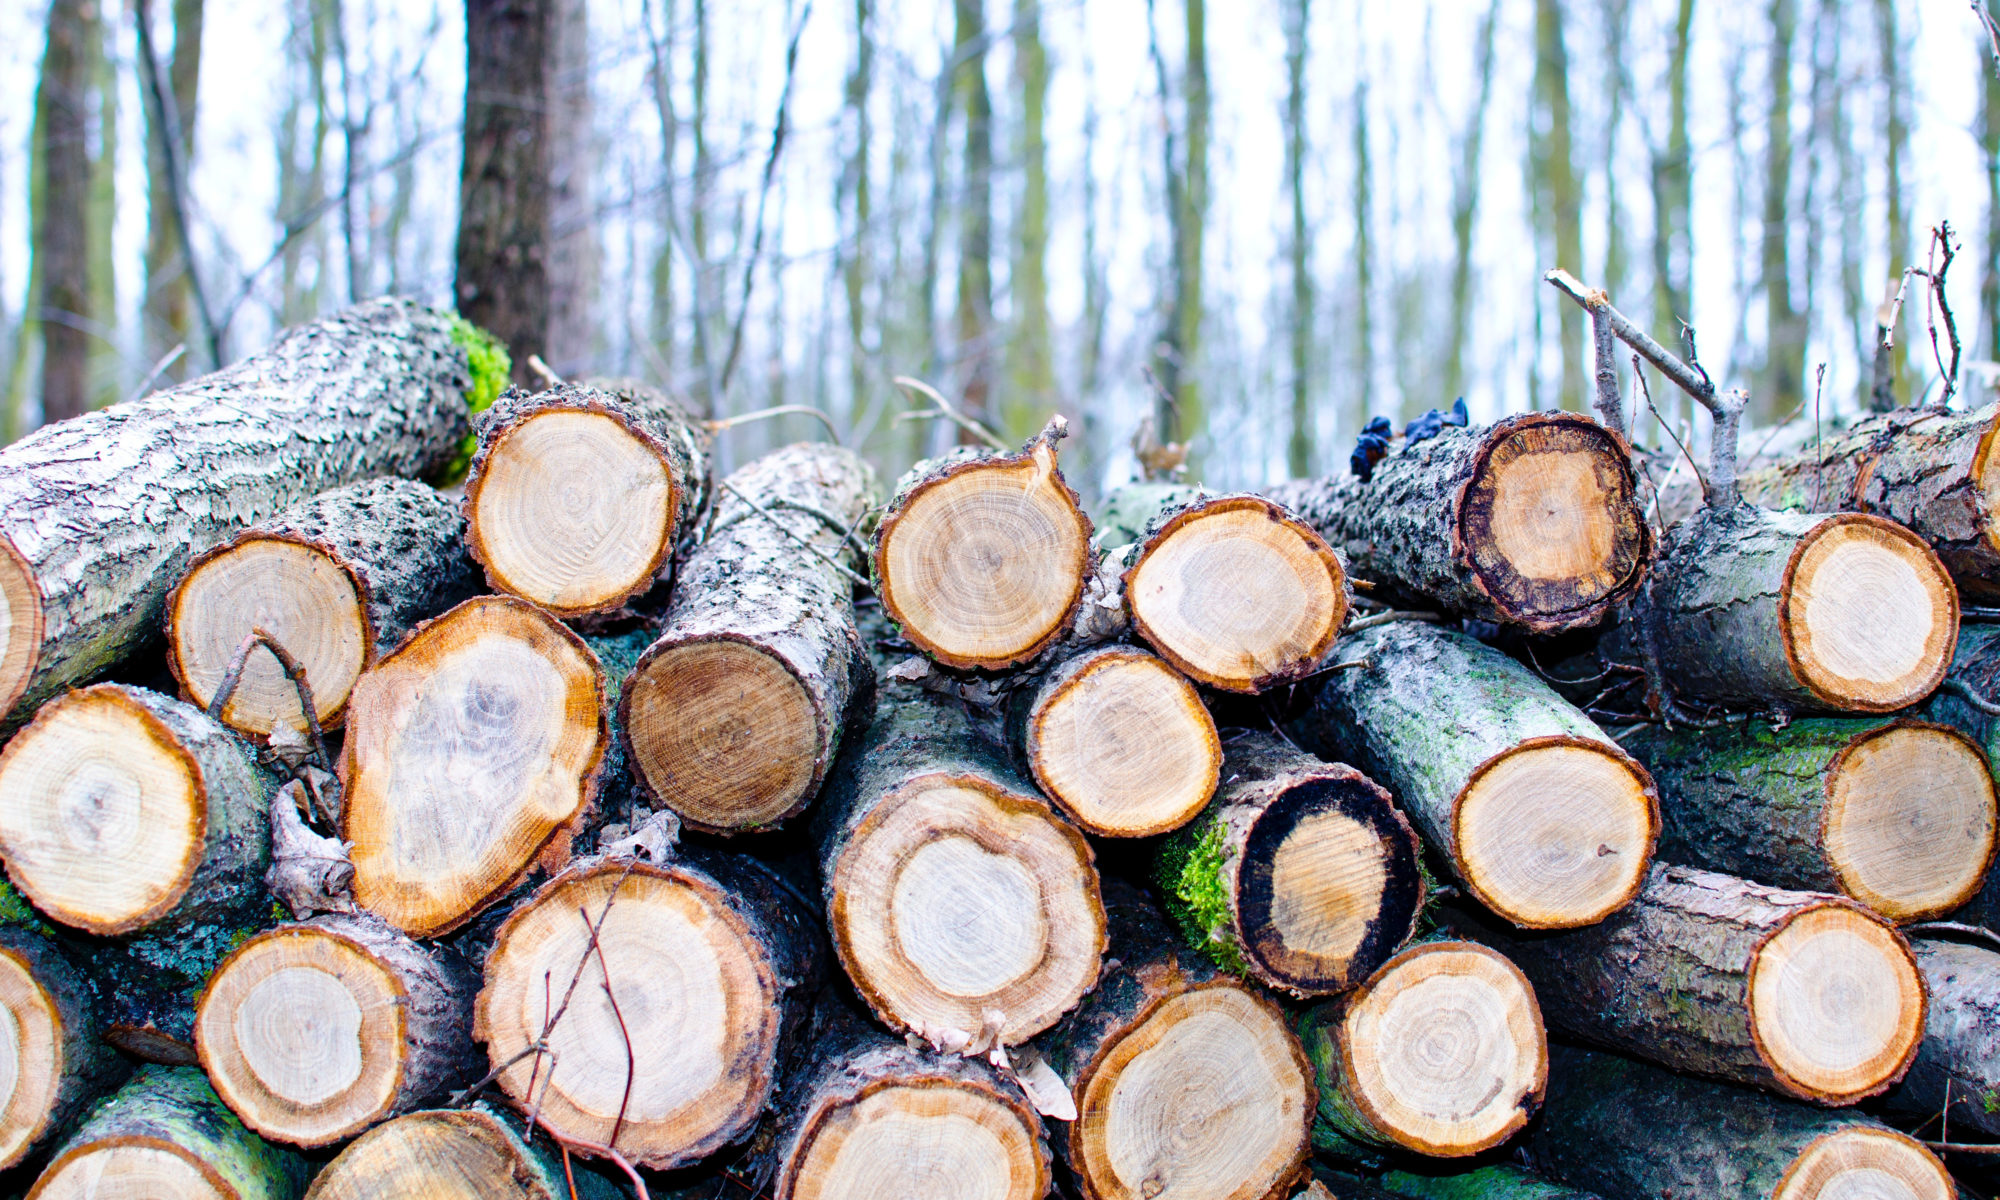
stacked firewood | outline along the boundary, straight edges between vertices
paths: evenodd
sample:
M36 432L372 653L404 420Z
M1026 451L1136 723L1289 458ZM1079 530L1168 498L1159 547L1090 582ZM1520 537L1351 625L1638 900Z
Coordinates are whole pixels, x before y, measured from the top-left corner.
M1356 472L1238 495L1150 481L1113 490L1092 518L1062 473L1060 417L1018 450L960 448L887 487L844 447L802 443L712 474L710 427L653 388L609 381L504 391L505 351L455 317L385 300L301 328L221 374L55 426L0 451L0 679L9 736L0 760L0 1163L36 1196L901 1198L1720 1197L1935 1200L1956 1194L1943 1157L2000 1130L2000 896L1983 889L1995 848L2000 632L1960 620L2000 587L2000 478L1986 480L1999 413L1905 413L1858 424L1795 459L1710 470L1703 500L1663 527L1659 486L1615 419L1538 412L1483 427L1433 415L1357 455Z

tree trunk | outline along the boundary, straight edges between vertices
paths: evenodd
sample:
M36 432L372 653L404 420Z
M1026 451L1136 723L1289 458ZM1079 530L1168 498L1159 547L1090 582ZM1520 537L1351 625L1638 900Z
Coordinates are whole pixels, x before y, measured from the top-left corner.
M1289 396L1287 466L1291 478L1310 476L1315 458L1317 423L1313 404L1314 348L1316 340L1315 291L1312 272L1312 229L1305 202L1305 158L1309 141L1306 112L1306 68L1309 55L1310 0L1289 0L1282 9L1287 86L1284 121L1286 193L1291 224L1286 249L1291 294L1288 314Z
M347 698L358 675L392 650L417 625L468 598L480 588L479 570L464 549L465 522L456 505L424 483L385 477L325 492L200 555L166 600L167 663L189 699L206 709L218 691L244 638L261 627L303 666L319 724L331 727L344 719ZM267 736L280 722L302 731L306 724L295 685L269 651L251 652L221 718L246 735Z
M1500 15L1499 0L1494 1L1480 22L1476 36L1477 90L1456 148L1458 157L1453 178L1451 220L1453 236L1453 253L1450 292L1450 321L1444 353L1446 357L1442 395L1454 397L1464 395L1466 351L1471 341L1474 236L1483 176L1481 163L1484 134L1494 76L1496 33Z
M1643 637L1649 675L1678 702L1746 707L1784 712L1889 712L1919 701L1939 685L1949 664L1958 624L1958 597L1938 557L1915 535L1884 518L1852 514L1825 516L1738 507L1706 507L1670 531L1646 592L1634 607L1633 626Z
M964 117L963 171L959 186L958 275L956 293L957 362L962 408L974 420L989 421L993 359L999 350L993 343L992 250L992 104L985 73L989 37L984 18L984 0L954 0L953 91ZM971 444L971 434L960 430L960 441Z
M191 339L192 269L181 230L174 215L173 178L164 139L178 137L178 162L193 163L206 0L173 0L173 51L165 82L173 103L173 131L166 129L156 114L148 123L148 219L145 251L144 358L148 363L159 361L177 345L187 345ZM294 217L296 209L286 209L280 218ZM170 377L185 377L184 370Z
M1056 444L1067 432L1059 416L1017 454L993 454L964 449L916 465L900 480L875 532L871 555L876 588L886 614L922 652L950 667L995 669L1025 663L1043 652L1069 629L1092 569L1091 524L1057 464Z
M1770 91L1766 125L1760 264L1766 328L1765 363L1750 417L1755 424L1773 424L1788 418L1804 404L1803 384L1808 328L1807 314L1796 309L1792 300L1789 240L1796 219L1791 210L1792 130L1791 126L1793 47L1797 22L1797 0L1769 0L1768 13L1770 36L1767 78Z
M1951 1200L1957 1193L1943 1164L1915 1140L1857 1112L1835 1112L1687 1077L1608 1054L1555 1046L1548 1097L1531 1146L1537 1162L1559 1180L1612 1197L1702 1197L1717 1200L1817 1200L1874 1193L1923 1200Z
M307 1200L373 1200L392 1195L493 1200L620 1200L628 1194L623 1188L584 1166L580 1160L569 1162L543 1139L526 1135L519 1117L482 1103L468 1108L421 1111L381 1124L354 1141L319 1172L307 1194Z
M616 857L579 862L514 910L493 941L475 1011L475 1030L507 1096L559 1135L612 1147L635 1164L660 1169L690 1164L750 1135L768 1105L787 1060L796 1048L821 976L823 953L815 920L789 886L748 858L683 852L660 864ZM550 1056L522 1052L545 1041Z
M869 733L848 745L817 808L814 824L833 944L850 979L876 1016L895 1031L915 1033L942 1047L975 1051L1022 1042L1057 1021L1095 982L1104 944L1104 920L1093 853L1083 837L1006 765L1000 751L977 739L960 705L901 684L885 684Z
M1540 1104L1548 1072L1546 1037L1534 990L1516 966L1501 955L1476 943L1433 940L1414 945L1379 967L1357 990L1307 1011L1299 1028L1318 1081L1318 1118L1342 1136L1378 1148L1446 1158L1470 1156L1500 1144L1524 1126Z
M89 408L90 331L98 316L92 309L87 246L88 200L90 188L89 128L94 86L89 66L94 45L103 35L91 0L52 0L49 6L41 79L37 97L42 195L36 238L39 294L32 297L42 333L42 419L46 424L78 416Z
M1281 1011L1261 993L1239 983L1179 945L1163 916L1137 887L1110 880L1104 888L1111 947L1103 979L1079 1007L1038 1041L1038 1047L1067 1088L1080 1115L1055 1142L1085 1200L1143 1200L1160 1195L1276 1200L1290 1195L1307 1159L1314 1098L1311 1066Z
M1381 782L1482 903L1517 925L1532 928L1565 928L1595 923L1627 904L1638 890L1652 856L1660 817L1651 779L1620 747L1524 666L1463 634L1416 622L1395 622L1350 635L1343 652L1367 666L1327 673L1308 711L1288 727L1299 744L1327 758L1354 764Z
M1223 756L1213 720L1194 687L1167 663L1134 646L1110 645L1083 650L1060 662L1036 687L1018 690L1009 726L1010 744L1043 793L1086 832L1101 837L1150 837L1185 825L1207 804L1219 776Z
M98 1035L104 1026L97 990L69 948L52 938L21 927L0 928L0 1010L6 1014L10 1039L0 1063L13 1085L0 1112L0 1167L11 1167L71 1128L84 1109L122 1081L130 1068Z
M79 1200L100 1196L173 1196L199 1200L293 1200L303 1192L311 1170L298 1154L264 1141L236 1120L197 1068L146 1068L94 1112L65 1143L35 1185L33 1194L45 1200Z
M1564 0L1535 0L1535 57L1530 145L1530 168L1537 222L1548 241L1543 243L1557 265L1582 263L1581 209L1583 197L1572 154L1572 114L1564 23ZM1585 399L1583 311L1565 303L1560 308L1561 389L1557 406L1568 411L1582 411Z
M1909 88L1905 46L1898 30L1896 8L1891 0L1875 0L1873 5L1878 37L1878 66L1882 100L1883 129L1885 246L1887 253L1887 278L1897 280L1906 268L1916 265L1912 251L1904 168L1909 154L1909 106L1913 103ZM1912 405L1909 373L1897 370L1893 391L1880 398L1889 400L1876 410L1880 411ZM1906 357L1910 337L1900 339L1898 349Z
M467 546L495 590L519 595L565 618L614 609L651 587L668 570L677 539L690 533L708 488L707 436L673 398L638 383L567 385L532 394L516 389L504 395L479 425L479 449L466 480Z
M728 833L769 828L802 810L817 792L851 723L866 719L875 681L855 620L850 579L836 564L858 563L849 535L879 498L874 472L860 456L835 446L800 443L755 460L725 480L703 540L682 565L664 627L631 674L620 701L620 719L642 788L696 828Z
M559 376L582 372L599 359L604 338L597 302L603 293L600 203L595 177L599 154L593 124L591 38L586 0L551 0L545 19L547 63L540 69L545 90L543 135L547 140L547 327L543 334L543 355ZM535 186L530 180L512 186Z
M413 942L372 916L329 915L255 936L234 951L211 976L196 1012L194 1030L202 1065L219 1094L244 1123L263 1137L305 1147L323 1146L352 1137L387 1118L414 1109L478 1074L469 1018L478 978L452 950Z
M1020 120L1016 158L1021 170L1020 198L1015 217L1016 243L1006 291L1014 315L1007 353L1012 362L1002 425L1009 436L1026 436L1041 419L1056 390L1048 295L1047 257L1050 232L1050 192L1048 176L1048 142L1045 131L1050 81L1049 55L1043 39L1040 0L1012 0L1013 56Z
M1980 944L1925 938L1914 941L1912 948L1924 978L1929 1004L1924 1036L1906 1077L1883 1097L1884 1109L1900 1117L1926 1122L1942 1114L1946 1133L1955 1125L1969 1125L1987 1139L2000 1133L2000 957L1989 938ZM1941 1134L1941 1140L1965 1140Z
M1594 1194L1547 1181L1511 1164L1495 1164L1456 1174L1431 1174L1428 1167L1421 1173L1404 1170L1393 1171L1383 1176L1382 1183L1390 1194L1420 1200L1601 1200Z
M608 740L601 666L584 641L547 614L516 598L476 597L418 628L401 647L359 678L353 690L340 766L345 802L340 836L352 843L355 901L411 936L431 938L455 929L516 885L540 856L558 866L567 859L569 843L594 817Z
M166 599L194 555L320 491L379 475L424 475L446 465L467 429L466 397L479 387L485 335L455 318L398 300L384 299L289 331L267 350L213 375L40 432L0 451L0 597L7 643L0 657L0 694L16 722L62 688L103 671L157 636Z
M1828 1105L1845 1105L1884 1091L1903 1076L1923 1034L1925 1005L1922 982L1907 943L1884 921L1854 903L1831 895L1779 890L1713 872L1662 864L1654 868L1634 905L1595 927L1531 940L1466 911L1448 922L1456 933L1491 944L1514 959L1534 984L1549 1026L1561 1033L1676 1068Z
M48 704L0 753L0 786L11 801L0 809L0 849L11 880L41 911L66 925L97 935L188 930L258 904L269 859L269 815L275 783L236 734L186 703L136 687L101 683Z
M1365 979L1412 936L1425 896L1417 836L1381 787L1349 766L1319 761L1276 735L1244 731L1226 743L1221 786L1206 812L1163 845L1157 871L1170 909L1190 943L1225 969L1296 997L1344 991Z
M1804 719L1778 729L1759 722L1713 728L1644 726L1627 737L1623 745L1646 765L1659 789L1663 815L1659 857L1792 889L1842 893L1900 924L1939 916L1966 903L1980 888L1995 850L1996 790L1982 749L1968 737L1942 726L1908 721Z
M1397 449L1375 465L1369 481L1345 475L1285 484L1265 491L1315 529L1340 553L1350 575L1376 584L1375 596L1547 633L1589 626L1635 590L1654 555L1624 439L1580 415L1537 413L1515 416L1485 428L1443 427L1435 437Z

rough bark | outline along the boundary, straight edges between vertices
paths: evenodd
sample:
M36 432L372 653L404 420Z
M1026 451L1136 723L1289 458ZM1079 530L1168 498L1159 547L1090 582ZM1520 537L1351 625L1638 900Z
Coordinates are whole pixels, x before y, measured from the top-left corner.
M566 1167L563 1155L544 1138L527 1136L520 1116L483 1103L468 1108L416 1111L378 1126L354 1141L321 1170L306 1193L307 1200L369 1200L398 1195L454 1200L597 1200L617 1200L628 1193L576 1159Z
M1325 674L1308 710L1287 727L1298 744L1328 759L1354 764L1383 785L1478 898L1519 926L1554 928L1590 924L1623 906L1637 891L1653 852L1659 817L1652 782L1643 769L1580 712L1519 663L1463 634L1419 622L1394 622L1350 635L1342 654L1368 665Z
M167 661L188 700L207 708L243 639L257 626L272 634L304 665L321 726L339 724L354 677L395 648L416 625L447 610L480 590L479 570L464 548L465 522L455 505L423 482L386 477L334 489L297 505L197 557L166 603ZM261 736L286 717L302 725L295 688L272 655L254 652L222 716L233 728ZM348 633L345 611L329 612L315 603L322 562L350 587L360 627ZM256 556L273 543L299 547L312 555L306 573L290 562L255 571ZM214 585L203 587L204 568L215 570Z
M1191 945L1226 969L1299 998L1343 991L1367 978L1412 936L1426 896L1417 835L1383 788L1350 766L1317 760L1275 735L1245 731L1226 742L1221 785L1205 813L1172 836L1162 848L1158 870L1169 908Z
M1519 1167L1507 1164L1495 1164L1449 1175L1405 1170L1392 1171L1382 1176L1383 1187L1391 1194L1421 1200L1601 1200L1595 1194L1542 1179Z
M632 751L638 784L694 827L725 832L769 828L796 814L816 795L850 725L867 715L875 679L855 621L850 578L834 564L857 564L847 538L877 499L874 472L858 455L836 446L799 443L756 460L725 480L704 539L682 564L664 627L640 660L622 692L619 720Z
M85 972L73 947L24 926L0 927L0 1009L7 1014L11 1036L5 1065L13 1085L0 1110L0 1167L11 1167L72 1127L85 1108L123 1081L130 1068L100 1037L103 1011L96 984Z
M470 364L484 336L458 319L400 300L379 300L288 331L267 350L210 376L51 427L0 450L0 592L5 601L7 645L0 663L0 693L18 721L59 689L105 670L156 636L167 595L194 555L320 491L378 475L423 476L445 465L467 431L467 397L480 381Z
M1539 937L1517 934L1466 910L1452 910L1445 925L1455 934L1493 946L1514 959L1534 985L1549 1027L1569 1036L1685 1071L1830 1105L1850 1104L1890 1088L1909 1066L1924 1028L1924 987L1906 942L1884 921L1842 897L1769 888L1715 872L1660 864L1633 905L1595 927Z
M1653 557L1652 535L1643 514L1625 440L1580 414L1534 413L1512 417L1485 428L1444 426L1436 436L1392 451L1375 465L1369 481L1346 475L1284 483L1264 492L1318 531L1339 554L1352 577L1376 584L1376 597L1551 633L1594 624L1637 588Z
M1623 745L1648 768L1659 788L1662 816L1660 858L1746 877L1780 887L1845 894L1899 923L1936 917L1967 902L1980 888L1992 859L1995 839L1995 788L1981 747L1944 726L1903 720L1808 718L1777 728L1754 720L1713 729L1647 725L1626 736Z
M1966 1140L1948 1135L1953 1126L1969 1126L1988 1138L2000 1134L2000 956L1991 940L1964 942L1942 938L1918 938L1911 945L1925 981L1929 1004L1924 1036L1907 1075L1882 1098L1885 1110L1897 1116L1927 1122L1944 1113L1941 1140Z

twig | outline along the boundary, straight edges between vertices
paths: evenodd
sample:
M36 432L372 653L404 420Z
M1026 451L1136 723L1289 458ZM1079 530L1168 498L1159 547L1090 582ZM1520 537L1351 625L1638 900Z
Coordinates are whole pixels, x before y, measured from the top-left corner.
M899 414L898 422L937 416L947 420L971 433L991 448L1004 452L1012 448L990 429L973 418L962 413L932 386L921 380L907 376L896 376L893 383L907 392L915 393L931 401L936 409L935 413L918 411Z
M719 481L722 488L728 491L752 510L769 521L789 538L798 543L839 571L851 581L865 588L873 588L870 582L777 519L769 510L745 494L726 478ZM839 529L836 522L833 527Z
M182 342L177 344L159 359L141 381L128 396L128 400L135 400L146 395L163 374L186 353L186 343Z
M538 354L530 353L526 364L552 388L562 385L564 381Z
M1821 432L1821 407L1823 388L1827 365L1823 362L1817 366L1815 390L1813 402L1815 454L1816 469L1813 502L1807 511L1819 513L1823 486L1824 465L1823 442Z
M630 1162L619 1151L608 1145L559 1134L544 1127L542 1132L560 1147L600 1156L609 1160L621 1170L635 1189L638 1200L650 1200L650 1196L644 1181Z
M612 1132L607 1144L615 1146L621 1132L636 1074L636 1060L628 1028L623 1018L610 984L608 964L604 958L600 942L597 946L597 955L604 978L601 985L620 1031L627 1059L627 1077Z
M150 0L139 0L135 7L135 22L138 39L142 80L159 135L166 177L169 206L177 232L184 269L212 366L218 369L222 364L222 341L194 256L190 226L187 214L187 167L182 155L181 118L171 91L164 84L152 32Z
M1632 362L1640 391L1649 411L1661 428L1675 444L1706 496L1708 485L1686 444L1658 411L1651 396L1641 368L1639 356L1635 353ZM1660 499L1659 490L1655 488L1655 503L1656 509Z
M1624 404L1618 381L1614 344L1614 331L1602 312L1609 306L1608 295L1599 290L1592 295L1602 303L1590 308L1596 375L1596 394L1594 406L1598 412L1600 422L1623 437L1627 432Z
M703 428L712 433L719 433L738 426L786 415L804 415L816 418L826 427L835 444L841 444L842 438L831 417L823 410L813 406L786 404L736 415L726 418L702 421Z
M263 645L276 659L282 671L293 684L301 707L314 751L321 767L330 771L332 764L317 715L305 668L263 627L254 627L237 648L206 710L209 718L220 721L229 700L240 685L249 655L256 646Z
M1876 311L1877 342L1872 366L1871 409L1877 412L1889 412L1896 407L1892 384L1894 360L1894 333L1904 303L1909 281L1916 268L1906 268L1900 277L1891 281L1892 287Z
M1956 391L1962 346L1945 290L1948 271L1956 253L1951 243L1951 232L1948 221L1942 221L1933 230L1927 269L1922 273L1928 281L1927 308L1927 326L1934 356L1943 382L1943 389L1936 406L1939 410L1947 410ZM1944 320L1951 352L1950 365L1946 366L1938 341L1936 322L1940 312Z
M1989 716L2000 716L2000 706L1980 695L1961 679L1949 678L1940 685L1940 690L1957 696L1982 714Z
M1381 625L1402 621L1425 622L1433 623L1440 622L1444 619L1441 614L1425 611L1409 611L1392 609L1352 621L1345 626L1342 634L1350 634Z
M1994 64L1995 79L2000 79L2000 27L1987 9L1984 0L1970 0L1970 6L1975 16L1979 20L1986 35Z

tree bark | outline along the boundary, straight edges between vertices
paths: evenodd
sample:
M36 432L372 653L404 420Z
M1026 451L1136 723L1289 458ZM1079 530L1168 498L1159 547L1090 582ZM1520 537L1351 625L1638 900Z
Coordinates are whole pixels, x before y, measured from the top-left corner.
M237 948L211 975L196 1010L194 1031L202 1065L221 1097L246 1125L264 1137L308 1148L348 1139L387 1118L413 1110L479 1073L470 1036L470 1013L478 978L452 950L416 943L372 916L327 915L260 934Z
M1652 780L1620 747L1524 666L1463 634L1418 622L1396 622L1349 635L1343 653L1366 666L1325 674L1309 709L1287 727L1299 744L1329 759L1354 764L1384 786L1480 901L1518 926L1563 929L1597 922L1625 905L1639 889L1652 855L1660 818Z
M8 1017L12 1038L5 1061L14 1085L0 1112L0 1167L12 1167L69 1130L86 1108L123 1081L130 1068L100 1037L103 1012L96 989L71 947L26 927L0 927L0 1008Z
M41 135L39 162L42 192L37 234L39 294L33 297L42 334L42 419L47 424L83 414L89 407L90 330L97 315L92 308L87 245L90 182L89 128L94 86L89 66L95 41L103 36L94 5L87 0L51 0L36 111Z
M466 480L467 546L495 590L519 595L565 618L616 609L669 573L676 540L690 533L708 489L707 436L673 398L644 384L564 385L534 394L516 389L505 394L479 424L479 449Z
M1925 1033L1908 1075L1882 1099L1885 1110L1900 1117L1927 1122L1944 1113L1941 1140L1964 1140L1947 1136L1954 1125L1968 1125L1988 1139L2000 1133L2000 955L1991 943L1977 944L1922 937L1911 944L1924 978L1929 1001Z
M1292 996L1324 995L1349 989L1368 977L1412 936L1425 896L1417 836L1384 789L1352 767L1317 760L1274 734L1244 731L1224 744L1223 782L1206 811L1164 843L1157 869L1168 905L1190 944L1226 969Z
M1812 718L1778 728L1750 722L1711 730L1645 726L1625 738L1624 746L1647 766L1659 789L1662 813L1661 858L1794 889L1841 893L1900 924L1939 916L1964 904L1980 889L1994 854L1996 816L1994 784L1982 748L1959 732L1925 722Z
M358 675L394 649L414 627L480 591L479 569L464 549L465 522L455 505L424 483L385 477L323 492L199 556L166 600L167 662L187 698L206 709L215 696L244 638L259 627L273 636L305 668L319 724L330 727L343 721L348 695ZM305 723L296 688L270 652L252 652L221 717L245 735L264 736L281 722L303 730Z
M1514 960L1533 983L1551 1029L1681 1070L1829 1105L1850 1104L1891 1087L1908 1068L1924 1029L1923 984L1907 944L1887 923L1854 903L1828 894L1784 891L1704 870L1656 865L1634 905L1594 927L1531 940L1464 910L1447 922L1454 933L1492 945Z
M6 645L0 657L0 694L16 722L64 687L101 672L156 637L167 596L194 555L320 491L378 475L422 476L446 465L467 429L467 396L478 388L483 334L455 318L399 300L383 299L289 331L267 350L210 376L46 430L0 450L0 600L4 600Z
M1383 1175L1382 1184L1389 1193L1418 1200L1601 1200L1595 1194L1548 1181L1510 1164L1495 1164L1453 1174L1435 1174L1399 1170Z
M1622 438L1583 416L1533 412L1481 428L1445 426L1436 436L1389 452L1366 481L1346 475L1282 484L1264 492L1318 531L1339 554L1350 574L1377 585L1373 596L1548 633L1592 625L1635 590L1653 558L1652 534L1643 517L1628 448Z
M800 443L755 460L725 480L703 540L682 564L664 627L636 665L621 694L620 719L641 788L696 828L727 833L771 828L801 811L817 793L850 725L866 720L873 699L874 673L855 622L850 577L839 564L859 564L849 536L878 498L874 472L860 456L835 446Z
M619 1200L627 1192L578 1160L569 1162L543 1138L529 1137L518 1116L483 1103L461 1109L440 1109L412 1113L380 1125L355 1140L320 1171L306 1195L308 1200L372 1200L391 1195L424 1195L521 1200Z

